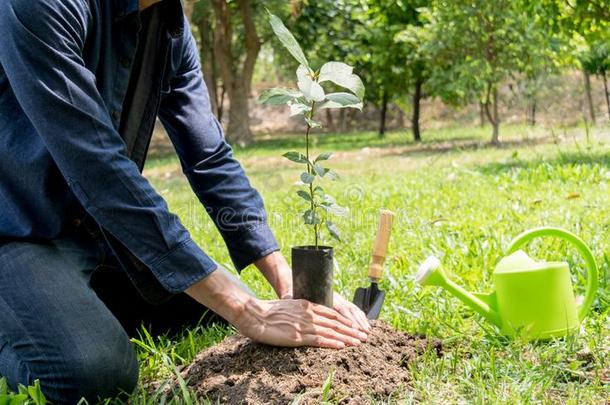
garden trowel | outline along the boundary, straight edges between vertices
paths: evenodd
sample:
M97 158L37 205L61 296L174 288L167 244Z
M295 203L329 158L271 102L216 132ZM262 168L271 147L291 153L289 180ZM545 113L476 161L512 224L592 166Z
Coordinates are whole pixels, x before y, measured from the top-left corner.
M383 264L385 259L393 222L394 213L388 210L381 210L379 226L373 249L371 262L368 274L371 283L368 288L358 288L355 293L353 303L359 307L366 315L368 319L378 319L385 297L385 292L379 289L378 284L382 276L383 270Z

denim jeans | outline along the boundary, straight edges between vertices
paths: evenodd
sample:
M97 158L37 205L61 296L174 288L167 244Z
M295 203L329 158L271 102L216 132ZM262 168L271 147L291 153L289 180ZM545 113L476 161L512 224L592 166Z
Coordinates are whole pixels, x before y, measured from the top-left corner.
M76 403L82 397L93 404L99 399L132 392L137 385L138 367L135 351L129 338L143 321L155 333L176 332L180 327L198 324L207 310L185 294L179 294L163 304L151 305L141 299L127 277L113 259L113 255L103 241L81 227L63 238L51 241L0 241L0 375L6 377L11 388L15 389L18 383L29 385L39 378L44 394L55 403ZM212 315L206 315L208 321Z

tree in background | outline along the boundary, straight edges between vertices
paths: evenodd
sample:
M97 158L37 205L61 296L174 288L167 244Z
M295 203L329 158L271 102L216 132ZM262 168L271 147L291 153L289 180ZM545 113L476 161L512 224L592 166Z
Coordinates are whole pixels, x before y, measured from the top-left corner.
M286 8L281 1L227 0L203 0L195 3L193 7L192 20L197 29L202 53L202 68L209 92L213 110L221 119L223 114L224 94L228 98L229 104L226 138L230 143L247 144L252 140L253 136L250 128L249 107L252 79L256 62L263 42L270 37L270 31L263 22L265 7Z
M499 144L499 130L501 120L498 107L499 103L499 87L506 80L517 74L526 72L529 67L527 62L544 60L549 57L548 48L552 42L547 35L544 24L536 15L531 15L526 5L528 1L503 0L491 1L481 0L435 0L429 11L431 37L426 46L429 58L435 62L429 81L431 86L444 101L454 105L467 103L474 98L481 101L486 116L492 127L492 144Z
M357 2L358 6L354 16L360 23L356 28L354 35L359 51L354 62L358 70L362 75L367 87L367 99L380 108L379 135L384 136L386 128L386 118L389 103L406 96L411 88L417 88L416 83L421 82L420 75L421 66L417 66L409 57L409 48L403 44L396 41L396 36L404 30L407 26L418 23L417 12L417 2L413 1L378 0L364 0ZM418 125L414 130L415 139L420 140L419 129ZM419 88L421 97L421 85Z

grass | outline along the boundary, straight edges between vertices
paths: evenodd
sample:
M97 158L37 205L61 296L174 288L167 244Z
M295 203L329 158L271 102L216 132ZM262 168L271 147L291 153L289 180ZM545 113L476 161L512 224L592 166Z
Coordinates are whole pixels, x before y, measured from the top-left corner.
M444 357L425 355L412 365L412 391L394 395L406 402L449 403L605 403L610 399L610 140L608 128L592 129L588 137L581 128L551 129L505 126L503 136L507 143L501 148L487 147L489 128L453 128L426 132L422 145L413 144L405 132L392 132L384 140L369 132L340 135L317 135L315 151L338 151L332 163L343 179L333 185L338 202L350 208L349 216L337 221L346 241L335 247L339 270L336 276L336 289L349 297L364 280L380 207L391 209L397 214L386 267L388 274L382 285L388 294L382 317L398 329L443 340ZM562 226L580 235L591 247L600 267L600 285L595 305L578 335L544 343L505 339L495 329L442 290L417 286L414 277L418 264L432 252L442 258L443 266L455 281L473 291L488 291L491 287L490 274L512 237L525 230L540 225ZM291 247L311 240L311 232L301 226L295 207L301 203L294 193L299 172L294 165L278 156L286 150L301 148L302 138L295 135L257 141L253 146L235 151L251 180L264 197L271 224L287 258ZM169 157L148 162L145 174L168 201L171 209L179 214L197 242L222 265L233 268L223 243L182 176L177 159ZM176 375L176 368L191 361L198 351L218 341L232 330L196 328L175 339L144 336L137 342L141 364L142 386ZM576 253L563 243L546 240L533 245L530 251L538 258L568 260L576 270L572 281L581 294L585 276ZM272 290L253 268L244 270L241 277L262 297L273 298ZM132 397L132 403L158 403L163 398L142 389ZM174 403L196 402L192 392L177 392Z
M335 248L340 269L336 277L336 289L348 296L364 281L379 208L388 208L398 213L383 288L389 292L382 317L399 329L443 339L446 354L441 358L426 356L412 366L413 390L406 398L431 403L463 402L490 403L604 403L609 399L610 379L610 139L607 129L598 128L586 136L583 128L551 129L512 126L504 128L505 147L487 148L488 128L457 128L429 131L423 144L415 146L404 132L392 132L384 140L369 132L344 135L317 135L315 151L338 151L332 164L342 175L342 181L333 184L338 201L350 208L350 216L338 221L346 241ZM545 343L505 340L497 331L442 290L419 288L413 277L419 262L432 253L439 255L453 278L470 290L489 290L491 272L511 238L525 229L542 225L562 226L577 233L589 243L601 268L599 291L595 305L578 336ZM296 135L259 140L254 146L234 151L267 204L270 222L287 257L291 246L307 242L312 236L295 215L298 199L294 196L299 170L278 156L286 150L302 148L302 138ZM195 239L219 262L230 268L230 261L219 236L199 206L179 172L175 157L151 162L146 173L190 229ZM530 249L540 259L566 259L577 269L573 277L577 292L581 292L585 275L580 269L581 260L571 248L556 241L541 241ZM246 269L241 277L263 297L273 297L272 291L254 269Z

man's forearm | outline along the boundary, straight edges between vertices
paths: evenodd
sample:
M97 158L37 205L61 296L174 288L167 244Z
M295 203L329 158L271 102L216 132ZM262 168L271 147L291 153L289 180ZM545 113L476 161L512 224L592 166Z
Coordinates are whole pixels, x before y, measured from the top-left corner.
M282 299L291 298L293 293L292 288L292 272L290 267L283 256L278 250L258 260L254 263L259 270L273 287L278 297Z
M233 278L219 267L209 275L185 290L187 294L200 303L225 319L234 326L238 326L237 323L240 317L255 298L235 282Z

